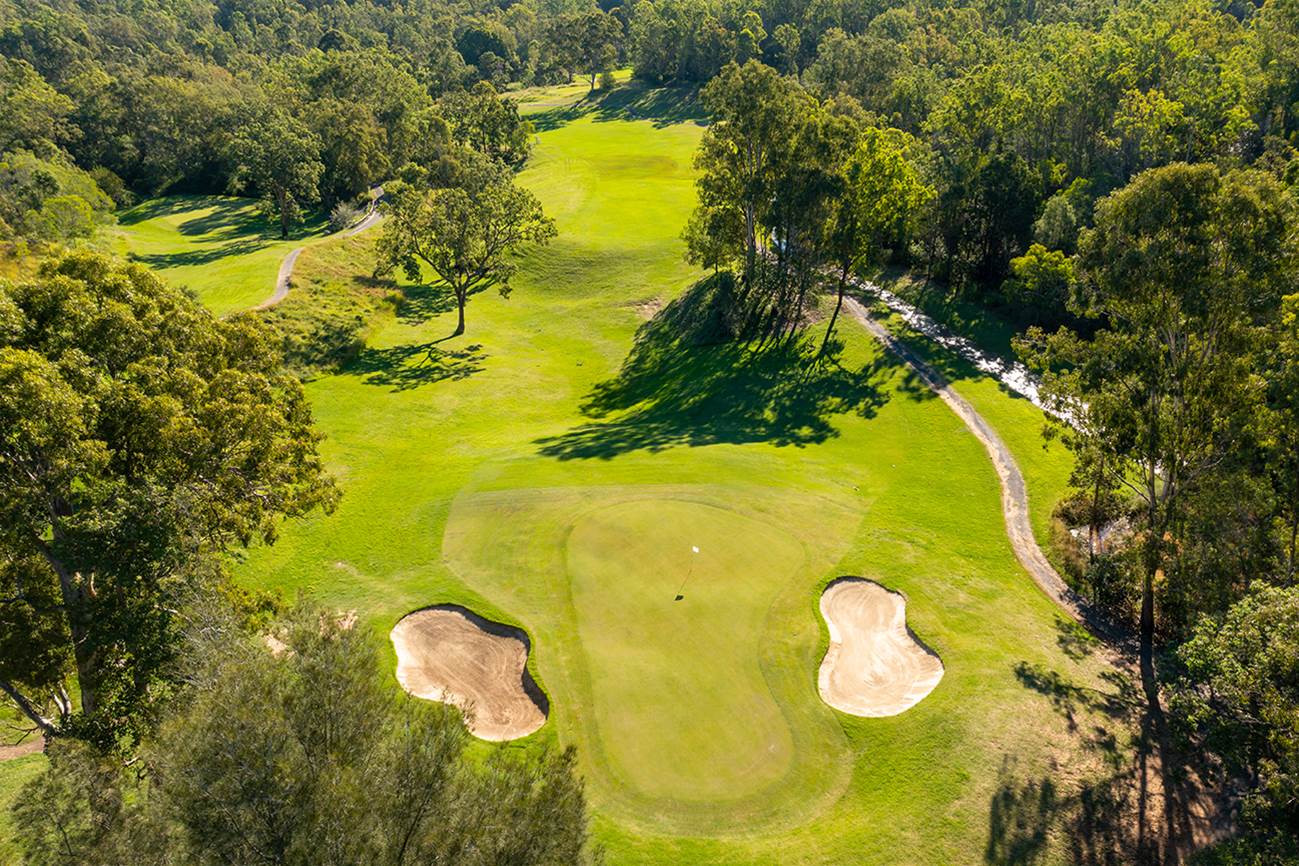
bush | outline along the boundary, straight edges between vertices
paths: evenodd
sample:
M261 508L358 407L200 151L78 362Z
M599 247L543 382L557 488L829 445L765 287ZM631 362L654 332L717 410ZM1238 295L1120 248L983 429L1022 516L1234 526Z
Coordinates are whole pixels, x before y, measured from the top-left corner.
M600 74L599 83L600 89L605 91L612 90L616 85L616 79L612 71L606 70Z
M364 214L364 210L351 201L338 201L331 210L329 222L332 231L342 231L350 227L360 220Z
M218 608L197 611L195 642L188 666L189 692L174 703L156 738L145 745L139 769L131 770L71 741L54 744L49 770L25 786L14 808L27 863L103 866L131 862L142 866L277 863L287 866L450 863L478 866L507 863L564 866L583 862L587 833L584 795L571 752L535 751L525 758L501 749L485 757L471 756L458 710L405 696L379 677L380 652L369 629L352 627L335 613L301 604L274 632L283 649L273 654L266 637L244 630Z

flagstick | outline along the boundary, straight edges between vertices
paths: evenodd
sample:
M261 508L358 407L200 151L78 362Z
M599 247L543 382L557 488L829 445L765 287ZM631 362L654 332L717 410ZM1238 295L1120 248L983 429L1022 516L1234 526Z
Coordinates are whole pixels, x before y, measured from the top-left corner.
M693 569L694 556L700 552L698 546L692 546L692 555L690 561L690 565L686 577L684 578L674 601L678 601L683 600L684 587L692 575Z

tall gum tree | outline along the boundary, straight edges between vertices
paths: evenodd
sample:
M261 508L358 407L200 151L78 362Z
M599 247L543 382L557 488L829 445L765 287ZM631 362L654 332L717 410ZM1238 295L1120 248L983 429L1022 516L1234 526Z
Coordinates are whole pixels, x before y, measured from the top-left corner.
M378 270L384 274L400 268L410 281L420 281L424 265L449 288L457 304L458 321L452 337L465 333L465 307L471 294L494 284L503 296L510 292L510 279L517 269L512 256L528 243L544 244L557 234L553 220L544 215L541 204L531 192L516 185L508 168L486 157L467 153L457 184L449 188L431 189L419 183L397 182L386 188L387 198L385 227L378 245Z
M32 282L0 287L0 610L0 646L19 645L25 651L0 657L0 687L37 728L47 735L74 733L107 745L146 729L179 641L176 611L190 588L211 573L213 556L235 544L272 540L282 518L333 505L338 493L317 457L318 436L300 382L280 368L273 336L249 316L221 321L142 267L84 252L46 263ZM72 681L79 693L79 711L67 694Z

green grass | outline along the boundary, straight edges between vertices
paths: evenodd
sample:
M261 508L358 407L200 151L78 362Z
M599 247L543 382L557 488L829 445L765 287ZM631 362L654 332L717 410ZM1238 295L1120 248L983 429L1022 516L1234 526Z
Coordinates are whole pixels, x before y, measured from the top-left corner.
M470 301L467 335L443 342L454 315L422 289L404 310L380 317L355 362L308 385L330 462L346 493L337 513L291 524L276 547L252 550L237 570L243 581L288 592L305 589L337 607L355 608L381 636L411 608L454 601L528 629L535 641L531 667L553 702L549 724L514 749L549 743L577 745L602 841L612 863L963 863L981 860L989 842L989 807L1007 771L1077 775L1089 764L1069 746L1070 722L1025 668L1100 687L1101 663L1065 654L1058 614L1017 564L1005 538L996 478L983 450L957 419L849 322L838 365L810 375L786 357L755 358L734 346L681 345L671 330L699 311L690 299L671 305L699 276L681 261L680 230L693 202L691 159L701 131L696 123L642 119L587 103L539 113L539 146L519 180L537 193L560 227L557 241L524 257L509 300L487 292ZM834 713L816 695L816 671L827 640L816 602L825 583L843 574L867 575L907 594L910 626L943 657L948 673L930 698L897 718L864 720ZM1041 414L982 380L958 383L1022 456L1036 504L1054 496L1067 469L1063 453L1036 446ZM653 106L664 95L630 89L622 104ZM688 574L683 601L672 600Z
M20 852L17 846L16 834L11 809L23 785L43 771L47 764L47 760L43 754L36 753L0 763L0 863L19 863Z
M1008 779L1053 777L1062 791L1095 768L1073 739L1100 726L1121 737L1117 722L1087 709L1063 683L1105 689L1100 660L1069 654L1059 614L1018 565L1006 540L996 477L982 448L957 419L850 320L842 323L843 349L834 363L811 368L795 353L754 354L739 346L701 342L707 290L689 290L700 276L682 261L679 234L694 201L692 157L702 130L677 94L628 86L594 102L557 95L538 113L538 149L518 180L536 192L561 231L551 246L526 253L509 299L488 291L471 299L465 336L447 341L455 316L435 289L410 287L408 301L373 314L366 345L343 370L308 383L326 458L346 494L336 512L288 524L276 546L252 549L235 564L239 580L355 610L379 636L412 608L452 601L527 629L534 640L530 668L551 699L551 719L537 734L503 748L528 751L542 744L576 745L595 816L594 831L612 863L975 863L1009 831L991 816ZM865 575L907 595L908 625L943 658L946 674L931 696L897 718L859 719L831 711L817 696L815 676L828 639L816 603L825 584L842 575ZM1059 491L1068 466L1063 452L1036 446L1041 414L982 379L960 378L956 385L989 417L1024 463L1036 515ZM354 239L316 245L299 261L299 279L321 294L357 297L379 290L357 280L372 269L367 245Z
M119 223L114 244L118 252L151 266L174 284L186 287L215 312L222 315L254 306L271 296L281 260L289 251L327 230L319 217L298 228L288 240L279 240L279 231L260 214L256 201L242 198L207 196L171 196L147 201L117 215Z

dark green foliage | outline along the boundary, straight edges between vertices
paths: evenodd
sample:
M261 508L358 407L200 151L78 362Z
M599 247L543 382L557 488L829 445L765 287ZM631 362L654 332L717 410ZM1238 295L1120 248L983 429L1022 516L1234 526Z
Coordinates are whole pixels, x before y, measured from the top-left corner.
M177 644L175 609L192 587L212 582L211 556L232 545L273 538L280 519L334 503L337 494L315 454L318 438L299 382L280 368L271 332L248 317L221 321L143 269L90 253L48 262L32 282L0 288L5 325L0 344L0 569L18 601L5 601L1 631L28 630L33 642L18 658L6 656L5 689L13 695L24 692L31 720L51 733L71 729L106 746L137 737L148 727L158 701L165 697ZM74 671L81 711L73 717L63 686Z
M28 864L45 864L286 864L354 866L417 864L575 864L583 862L586 837L585 798L571 751L522 757L500 748L481 761L466 756L467 734L456 709L403 696L377 675L381 659L370 633L341 624L337 615L302 605L275 629L277 651L211 609L193 611L198 627L187 667L189 687L172 705L157 737L146 744L139 766L127 769L78 744L60 741L51 750L51 768L25 788L15 809Z
M1241 822L1246 838L1220 851L1206 862L1225 864L1280 864L1299 858L1294 839L1299 838L1299 589L1260 586L1229 609L1225 616L1204 618L1177 653L1185 672L1173 691L1170 709L1185 735L1220 759L1227 774L1247 780L1249 787L1241 805Z

